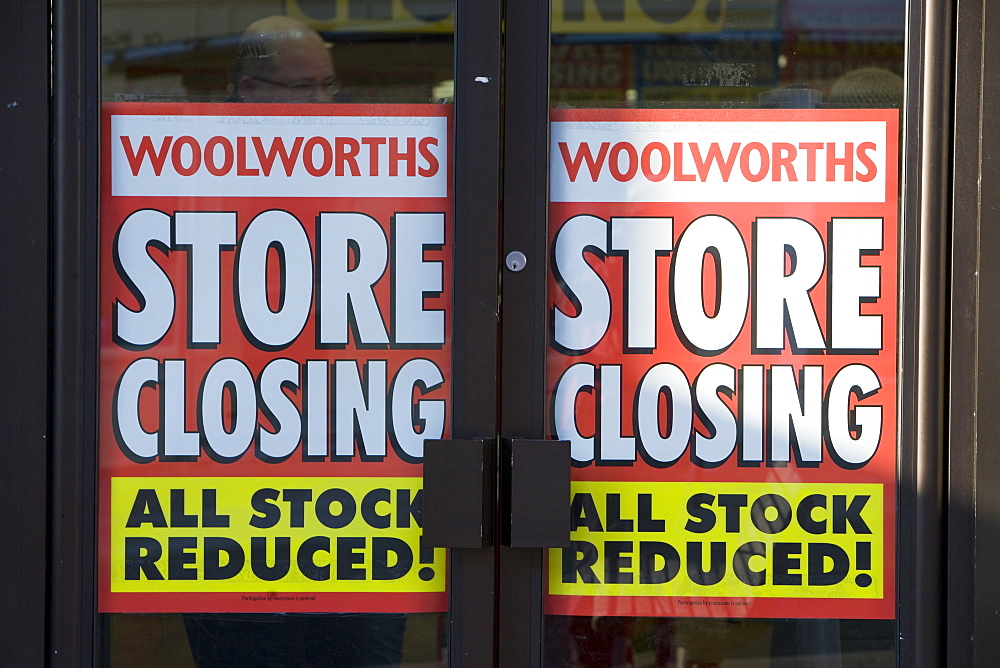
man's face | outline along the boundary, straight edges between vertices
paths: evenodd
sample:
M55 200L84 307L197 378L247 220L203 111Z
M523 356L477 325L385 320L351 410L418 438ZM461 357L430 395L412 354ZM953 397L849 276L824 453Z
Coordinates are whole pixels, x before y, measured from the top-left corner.
M323 43L318 38L284 42L274 57L273 67L264 75L244 75L240 84L242 97L248 102L331 102L336 88L335 73L329 53Z

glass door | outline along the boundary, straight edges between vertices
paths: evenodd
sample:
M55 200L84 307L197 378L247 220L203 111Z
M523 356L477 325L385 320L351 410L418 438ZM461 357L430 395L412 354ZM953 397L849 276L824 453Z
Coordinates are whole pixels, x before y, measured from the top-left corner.
M894 665L897 659L897 615L899 462L913 455L899 435L903 377L900 369L901 277L914 261L903 256L900 196L906 5L902 2L629 3L507 3L506 64L501 434L506 438L568 440L571 451L570 543L550 550L501 547L501 572L530 583L500 591L501 626L530 639L526 648L500 646L510 665ZM527 619L544 616L539 633Z
M101 191L98 254L100 330L96 561L100 661L115 665L444 665L456 653L477 664L493 660L493 536L483 534L475 550L449 549L424 538L423 462L430 443L476 436L495 442L496 295L497 163L499 96L499 8L462 9L441 2L177 2L158 4L105 0L101 5ZM492 525L493 503L480 507L480 528Z

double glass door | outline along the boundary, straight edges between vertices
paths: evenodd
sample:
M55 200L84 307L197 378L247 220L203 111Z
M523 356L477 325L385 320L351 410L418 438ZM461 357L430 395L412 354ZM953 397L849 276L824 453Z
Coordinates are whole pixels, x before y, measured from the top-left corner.
M896 661L899 354L900 175L905 5L900 1L625 2L475 3L339 1L143 3L104 0L102 7L99 444L96 563L102 661L133 665L891 665Z

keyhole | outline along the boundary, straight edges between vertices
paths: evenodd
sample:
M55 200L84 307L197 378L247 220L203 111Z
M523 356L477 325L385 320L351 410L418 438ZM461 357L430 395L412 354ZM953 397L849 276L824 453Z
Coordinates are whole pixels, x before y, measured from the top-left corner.
M526 257L521 251L511 251L506 258L506 265L510 271L517 272L522 271L526 264Z

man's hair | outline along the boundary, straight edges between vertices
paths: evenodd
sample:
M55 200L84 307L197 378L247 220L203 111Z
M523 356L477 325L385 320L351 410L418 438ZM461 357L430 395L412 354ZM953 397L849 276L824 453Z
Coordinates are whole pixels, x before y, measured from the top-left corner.
M238 45L234 76L237 81L242 75L266 75L273 70L277 55L283 45L289 42L308 40L322 40L318 34L304 23L286 16L267 17L254 22L245 31Z

